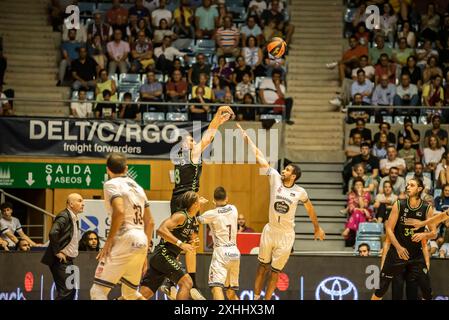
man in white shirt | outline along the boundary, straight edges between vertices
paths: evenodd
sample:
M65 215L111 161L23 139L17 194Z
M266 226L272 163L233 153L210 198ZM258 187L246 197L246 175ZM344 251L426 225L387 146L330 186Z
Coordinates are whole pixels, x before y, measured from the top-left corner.
M128 66L127 62L128 60L128 55L130 52L130 47L128 42L122 41L122 32L119 28L114 31L114 40L107 43L107 51L110 59L109 66L109 74L111 75L115 74L118 66L120 73L126 73Z
M379 166L381 171L381 175L384 176L388 175L390 168L394 167L398 168L399 172L399 175L403 176L405 174L406 164L404 159L397 157L397 151L395 147L391 145L387 147L387 158L383 159L380 160Z
M165 74L169 73L172 69L173 62L176 57L184 57L185 61L188 61L188 57L185 53L180 51L176 48L171 45L172 41L170 36L164 36L162 46L158 47L154 49L154 55L156 58L156 68L161 71Z
M49 245L41 261L43 263L49 266L55 282L57 292L57 296L55 300L74 300L76 292L75 286L67 287L67 278L73 274L70 269L73 265L73 261L78 255L78 246L80 238L78 215L84 211L84 201L81 195L73 193L68 196L66 203L66 209L59 213L55 218L49 234ZM79 283L74 285L79 285Z
M86 90L84 89L80 89L78 93L78 101L76 102L72 102L71 105L71 110L73 117L79 118L83 118L92 117L93 115L92 107L92 103L86 102Z
M253 0L249 3L248 10L249 15L253 15L255 14L259 17L260 17L263 11L267 9L267 4L265 1L261 0Z
M166 0L160 0L158 9L154 10L151 14L151 18L153 27L158 28L159 26L160 20L164 19L166 20L169 27L171 27L172 23L172 12L166 9Z
M414 84L410 84L410 75L406 73L401 75L401 84L397 86L396 93L394 100L394 106L417 106L419 102L418 87Z
M0 236L3 240L7 242L9 248L14 248L19 241L19 240L15 235L16 232L19 235L20 239L24 239L28 241L31 246L38 246L38 244L33 241L25 234L23 230L20 222L18 218L12 216L13 210L12 203L6 202L1 205L1 209L2 217L0 220Z

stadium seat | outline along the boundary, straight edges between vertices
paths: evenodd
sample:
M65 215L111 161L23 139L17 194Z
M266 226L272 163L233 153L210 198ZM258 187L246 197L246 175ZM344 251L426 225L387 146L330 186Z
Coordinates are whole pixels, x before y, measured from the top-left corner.
M246 8L242 6L228 6L228 10L233 16L233 21L236 23L241 23L245 21L247 15Z
M165 114L162 112L144 112L143 115L143 120L144 122L159 121L164 121L165 119Z
M277 122L282 122L283 116L279 114L261 114L260 116L260 120L264 120L273 119Z
M119 84L126 83L138 83L139 85L142 83L139 74L134 74L124 73L119 75Z
M442 189L435 189L434 192L434 198L439 197L437 196L441 196L442 192Z
M96 4L91 2L79 2L78 5L80 15L93 15L96 9Z
M358 233L358 234L362 235L373 236L381 236L383 232L383 224L381 223L364 222L359 224Z
M78 98L79 92L75 90L73 91L72 92L71 99L74 100L78 100Z
M166 120L171 121L188 121L188 113L178 112L168 112L166 116Z
M400 124L403 125L405 117L406 116L395 116L394 119L394 123ZM417 124L417 122L418 122L416 117L412 116L411 119L413 124Z
M256 77L255 80L255 88L258 89L259 89L260 85L265 78L266 77Z
M98 3L97 8L98 11L102 12L106 12L110 9L112 8L112 3Z
M95 92L93 91L87 91L86 94L86 99L89 100L95 100Z

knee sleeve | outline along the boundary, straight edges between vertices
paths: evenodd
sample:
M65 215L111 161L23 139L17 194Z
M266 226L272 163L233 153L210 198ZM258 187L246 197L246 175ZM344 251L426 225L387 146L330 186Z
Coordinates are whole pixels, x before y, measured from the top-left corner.
M378 288L374 293L376 297L381 298L385 295L388 290L390 284L392 280L392 276L387 276L383 274L382 274L380 278L379 290Z
M94 283L90 290L90 294L91 300L106 300L108 299L108 295L111 289L107 287L102 286Z

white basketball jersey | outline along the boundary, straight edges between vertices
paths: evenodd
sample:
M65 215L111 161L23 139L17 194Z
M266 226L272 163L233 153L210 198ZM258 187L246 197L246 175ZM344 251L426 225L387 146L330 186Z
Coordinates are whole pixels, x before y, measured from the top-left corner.
M296 210L300 200L303 203L308 201L308 196L306 191L301 187L295 184L289 188L284 186L278 171L273 168L269 168L266 174L270 176L270 194L269 217L269 223L272 227L290 232L294 231L295 222L294 224Z
M150 206L143 188L138 185L134 180L125 176L123 177L116 177L104 183L104 193L105 205L109 215L112 215L112 200L117 197L122 197L124 202L125 210L125 217L119 233L119 235L131 229L144 229L144 223L143 216L145 207Z
M205 224L209 224L211 229L214 243L214 247L227 247L231 246L236 245L237 225L238 212L236 206L228 204L222 207L218 207L214 209L208 211L198 217L197 218L199 222Z

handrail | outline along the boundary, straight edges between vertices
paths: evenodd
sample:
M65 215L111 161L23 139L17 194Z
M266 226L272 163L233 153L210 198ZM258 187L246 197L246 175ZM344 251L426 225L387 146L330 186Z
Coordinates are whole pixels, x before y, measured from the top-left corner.
M348 105L344 108L351 109L380 109L414 109L419 110L423 109L428 110L426 109L435 110L445 110L449 109L449 106L420 106L387 106L367 105Z
M57 217L51 213L47 212L47 211L36 206L30 203L15 196L8 193L2 189L0 189L0 193L4 194L4 195L17 201L23 204L40 212L53 218Z

